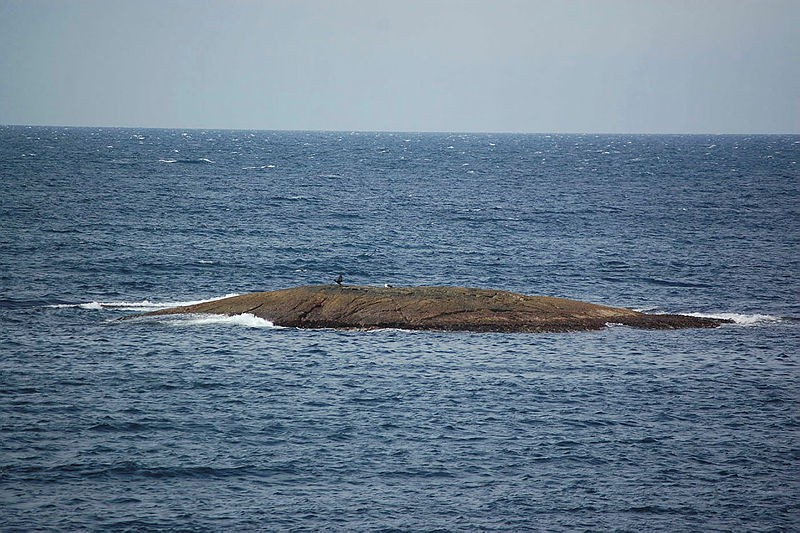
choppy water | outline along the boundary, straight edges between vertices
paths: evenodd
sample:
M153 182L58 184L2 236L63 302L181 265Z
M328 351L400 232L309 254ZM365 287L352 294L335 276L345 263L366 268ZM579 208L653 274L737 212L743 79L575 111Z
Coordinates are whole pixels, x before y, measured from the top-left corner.
M800 212L800 136L612 136L255 132L0 127L0 525L3 529L530 530L797 530L800 526ZM332 280L341 271L349 284L464 285L570 297L642 309L733 317L737 323L714 330L641 331L617 327L594 333L524 335L380 331L374 333L280 329L253 317L177 317L119 322L119 316L188 301Z

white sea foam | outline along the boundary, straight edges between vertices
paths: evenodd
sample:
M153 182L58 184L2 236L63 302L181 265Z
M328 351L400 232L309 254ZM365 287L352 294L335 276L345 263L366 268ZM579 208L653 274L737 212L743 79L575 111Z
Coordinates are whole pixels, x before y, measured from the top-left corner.
M189 326L220 325L235 326L251 328L280 328L269 321L249 313L235 315L199 314L177 315L172 315L165 319L169 324L177 326Z
M423 330L407 329L403 328L391 327L387 327L383 328L378 328L362 330L368 333L391 333L395 332L400 333L422 333L425 331Z
M723 312L715 313L689 312L678 312L678 314L702 318L710 318L730 320L735 324L741 326L757 326L773 324L784 321L786 319L779 316L763 314L752 314ZM646 313L659 314L668 313L658 306L644 307L636 308L633 310Z
M170 164L175 163L185 163L183 164L191 163L210 164L214 164L213 160L207 158L189 159L175 159L169 158L171 159L159 159L158 162L161 163L166 163Z
M781 317L772 315L758 314L723 313L683 313L687 315L704 318L714 318L732 320L735 324L743 326L752 326L772 324L783 321Z
M101 302L95 301L72 304L58 304L46 306L50 308L77 308L91 310L113 310L146 312L174 307L188 306L234 296L238 296L238 293L231 293L223 296L202 300L156 302L145 300L134 302L125 301L113 302Z

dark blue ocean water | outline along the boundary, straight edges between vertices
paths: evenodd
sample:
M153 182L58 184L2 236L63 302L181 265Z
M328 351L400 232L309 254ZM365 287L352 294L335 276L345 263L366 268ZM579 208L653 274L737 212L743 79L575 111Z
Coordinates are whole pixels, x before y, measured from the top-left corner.
M800 136L683 136L337 133L0 127L0 529L5 530L472 530L787 531L800 529ZM186 317L118 322L121 316L184 302L332 280L339 272L350 284L465 285L574 298L659 312L699 313L733 318L737 323L714 330L643 331L620 327L575 334L498 334L280 329L253 317Z

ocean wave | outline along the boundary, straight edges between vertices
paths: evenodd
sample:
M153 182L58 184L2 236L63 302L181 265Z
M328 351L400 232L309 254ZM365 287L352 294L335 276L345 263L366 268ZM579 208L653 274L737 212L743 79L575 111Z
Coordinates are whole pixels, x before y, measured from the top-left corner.
M654 313L661 312L661 307L657 305L648 305L650 306L639 307L633 308L634 311L646 313Z
M784 321L784 317L772 315L759 314L725 313L691 313L682 313L691 316L705 318L713 318L731 320L734 324L744 326L755 326L773 324Z
M149 300L145 300L134 302L125 301L115 302L103 302L95 301L79 303L55 304L44 306L48 308L77 308L91 310L108 310L131 311L147 312L162 309L192 305L240 295L237 293L230 293L223 296L202 300L180 301L154 302Z
M164 315L159 318L171 325L180 326L228 325L250 328L259 328L278 329L280 327L265 319L256 316L250 313L244 313L237 315L199 314L171 315Z
M775 324L782 322L800 320L792 317L753 313L749 314L743 313L719 312L719 313L694 312L678 312L677 314L702 318L707 318L728 320L732 321L735 325L744 326L758 326ZM658 306L634 307L635 311L646 313L658 314L671 313Z
M159 159L158 162L161 163L174 164L172 163L189 164L213 164L214 162L213 160L206 158L197 158L193 159Z

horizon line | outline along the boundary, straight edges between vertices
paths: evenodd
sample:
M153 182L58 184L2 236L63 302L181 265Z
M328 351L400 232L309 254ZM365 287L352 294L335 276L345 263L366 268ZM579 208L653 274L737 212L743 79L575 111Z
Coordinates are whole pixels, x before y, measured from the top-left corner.
M504 130L434 130L346 129L284 128L257 128L192 126L188 127L174 126L108 125L90 124L86 125L70 124L24 124L2 123L0 127L42 128L89 129L128 129L163 130L220 131L250 131L273 132L320 133L345 133L352 134L361 133L422 134L467 134L490 135L597 135L676 136L680 135L719 136L776 135L774 136L800 135L800 130L793 132L715 132L706 131L690 132L686 131L640 132L633 131L625 132L603 131L538 131Z

